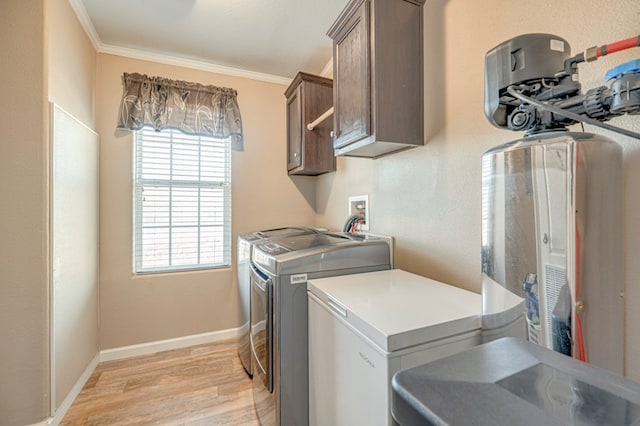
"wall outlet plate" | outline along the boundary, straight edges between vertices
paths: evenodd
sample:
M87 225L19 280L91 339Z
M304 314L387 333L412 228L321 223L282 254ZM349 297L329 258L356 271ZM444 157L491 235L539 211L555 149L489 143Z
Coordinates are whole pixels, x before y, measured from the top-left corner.
M368 231L370 223L369 216L370 211L368 195L359 195L357 196L349 196L348 199L349 203L348 212L349 217L356 214L361 215L365 217L364 223L358 225L358 231Z

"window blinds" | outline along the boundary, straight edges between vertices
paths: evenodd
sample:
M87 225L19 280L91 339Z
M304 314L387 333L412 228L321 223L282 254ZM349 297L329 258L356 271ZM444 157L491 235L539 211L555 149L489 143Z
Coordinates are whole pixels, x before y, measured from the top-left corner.
M227 140L188 135L176 130L171 129L158 132L148 128L144 128L136 132L135 155L135 211L134 215L135 229L135 272L141 273L229 266L230 262L231 242L231 226L230 145Z

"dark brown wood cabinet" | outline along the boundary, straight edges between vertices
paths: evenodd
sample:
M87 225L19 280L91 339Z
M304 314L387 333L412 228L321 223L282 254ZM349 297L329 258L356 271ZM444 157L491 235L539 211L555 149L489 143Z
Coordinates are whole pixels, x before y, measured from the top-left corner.
M367 157L374 158L424 144L423 65L423 0L351 0L327 33L333 39L334 99L334 135L333 144L336 155Z
M331 119L327 119L320 123L312 130L308 130L307 125L315 120L333 106L333 80L305 73L300 71L285 92L287 100L287 167L289 175L317 175L329 172L335 171L335 158L330 134L333 124Z

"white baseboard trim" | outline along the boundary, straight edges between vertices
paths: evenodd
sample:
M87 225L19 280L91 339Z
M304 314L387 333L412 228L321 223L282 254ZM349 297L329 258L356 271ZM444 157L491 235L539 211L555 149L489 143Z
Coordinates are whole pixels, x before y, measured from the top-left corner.
M116 360L122 359L134 356L147 355L163 351L181 348L235 338L240 335L240 327L224 330L193 335L170 339L139 344L104 350L100 351L100 362Z
M88 365L80 377L71 389L63 401L57 409L54 416L50 418L46 421L37 425L46 425L57 426L62 420L76 398L83 388L86 383L89 379L94 371L100 359L100 355L98 352Z
M41 422L28 425L29 426L48 426L52 424L53 418L50 417L45 420L41 421Z
M31 424L27 426L48 426L52 424L53 419L52 417L48 417L48 418L40 422Z

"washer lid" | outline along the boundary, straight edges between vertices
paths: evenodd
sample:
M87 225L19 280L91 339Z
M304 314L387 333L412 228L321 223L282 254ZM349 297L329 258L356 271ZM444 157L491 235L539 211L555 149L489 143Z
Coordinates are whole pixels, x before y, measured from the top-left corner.
M276 255L294 251L306 250L314 248L335 245L341 243L349 242L353 241L355 237L346 234L330 233L308 233L306 234L293 235L275 239L260 245L260 249L270 254Z
M320 228L307 227L303 226L304 227L287 227L264 230L252 232L238 237L241 239L251 242L273 238L305 234L310 234L327 231Z
M304 227L285 227L281 228L259 231L254 234L256 234L263 238L271 238L287 236L306 234L311 234L316 233L324 231L320 228Z
M391 352L419 344L431 342L459 334L481 329L481 296L475 293L400 270L391 270L309 280L308 291L317 297L386 352Z

